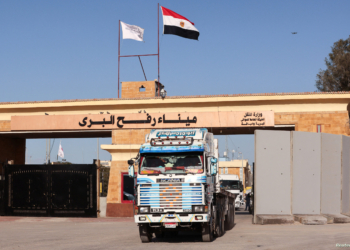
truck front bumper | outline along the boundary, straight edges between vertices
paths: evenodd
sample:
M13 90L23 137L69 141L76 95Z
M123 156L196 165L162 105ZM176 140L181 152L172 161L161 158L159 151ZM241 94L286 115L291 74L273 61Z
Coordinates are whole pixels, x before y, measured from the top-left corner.
M137 215L134 215L135 223L150 223L179 222L194 222L192 223L199 222L208 222L210 218L208 214L190 214L186 215L176 214L161 214L161 216L155 216L152 214L141 214Z

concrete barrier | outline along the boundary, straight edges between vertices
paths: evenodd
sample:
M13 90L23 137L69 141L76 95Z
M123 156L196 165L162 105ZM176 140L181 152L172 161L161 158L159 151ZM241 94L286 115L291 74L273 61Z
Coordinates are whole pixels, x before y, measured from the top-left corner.
M254 196L254 223L263 224L289 223L294 220L307 225L322 225L328 223L350 223L350 137L330 134L302 132L269 131L255 130L255 157L254 180L255 191Z
M321 213L326 214L341 214L341 166L342 156L341 154L342 150L342 136L340 135L326 134L322 133L321 136Z
M106 213L107 201L107 197L100 197L100 217L106 217Z
M344 214L350 216L350 137L346 136L343 136L342 139L342 196L341 198L342 202L342 206L341 210L342 214Z
M255 174L254 178L255 183L254 206L254 223L258 223L258 219L256 215L291 215L291 151L291 136L290 132L284 131L267 131L255 130L255 159L256 163L254 168Z
M321 134L317 133L301 132L292 132L293 155L292 168L293 178L292 187L292 213L294 214L320 215L321 210L320 205L320 194L321 190L320 185L321 163Z

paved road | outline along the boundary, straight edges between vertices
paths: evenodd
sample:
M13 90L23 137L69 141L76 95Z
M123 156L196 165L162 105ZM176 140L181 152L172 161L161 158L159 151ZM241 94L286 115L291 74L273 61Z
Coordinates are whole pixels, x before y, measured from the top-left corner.
M139 239L138 229L131 218L82 219L56 218L0 217L0 250L17 249L35 250L48 249L52 250L67 249L82 249L86 250L99 249L164 249L168 250L173 249L180 250L189 248L194 249L209 249L213 250L238 249L336 249L336 243L350 244L350 224L332 224L320 226L307 226L296 223L292 225L255 225L251 224L252 216L245 212L237 212L235 227L223 236L210 243L202 243L200 235L193 233L181 234L175 237L170 235L161 240L154 238L152 243L142 244Z

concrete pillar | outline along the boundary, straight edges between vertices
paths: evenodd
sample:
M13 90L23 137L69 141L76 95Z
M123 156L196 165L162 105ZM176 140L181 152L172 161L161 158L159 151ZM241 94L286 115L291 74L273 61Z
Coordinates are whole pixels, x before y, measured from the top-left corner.
M0 137L0 164L5 162L7 159L7 161L12 160L14 161L14 164L25 164L25 154L26 140L22 138L18 138ZM0 174L2 170L2 168L1 167L0 170Z
M140 147L145 141L145 135L149 133L150 129L127 129L123 130L116 130L112 132L112 145L101 145L101 149L108 151L112 157L108 187L106 217L133 217L133 207L132 203L122 203L121 172L128 172L128 166L127 161L132 158L136 157L139 151Z

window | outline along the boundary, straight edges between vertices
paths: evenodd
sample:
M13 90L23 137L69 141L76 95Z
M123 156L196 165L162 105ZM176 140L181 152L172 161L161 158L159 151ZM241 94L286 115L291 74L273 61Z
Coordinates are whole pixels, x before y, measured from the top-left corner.
M225 174L228 174L228 168L226 166L225 170Z
M139 92L145 92L146 88L142 85L139 89Z
M140 174L163 174L167 173L174 174L188 173L197 174L203 173L203 155L194 153L187 154L181 153L174 153L170 154L168 153L164 153L155 156L154 154L145 154L141 156L140 170Z
M223 174L223 170L225 169L221 168L221 174Z
M317 125L317 133L321 133L322 132L321 125Z
M121 194L122 200L121 198L122 203L133 203L134 199L135 199L134 194L134 178L130 178L128 175L128 173L122 173L121 176Z

